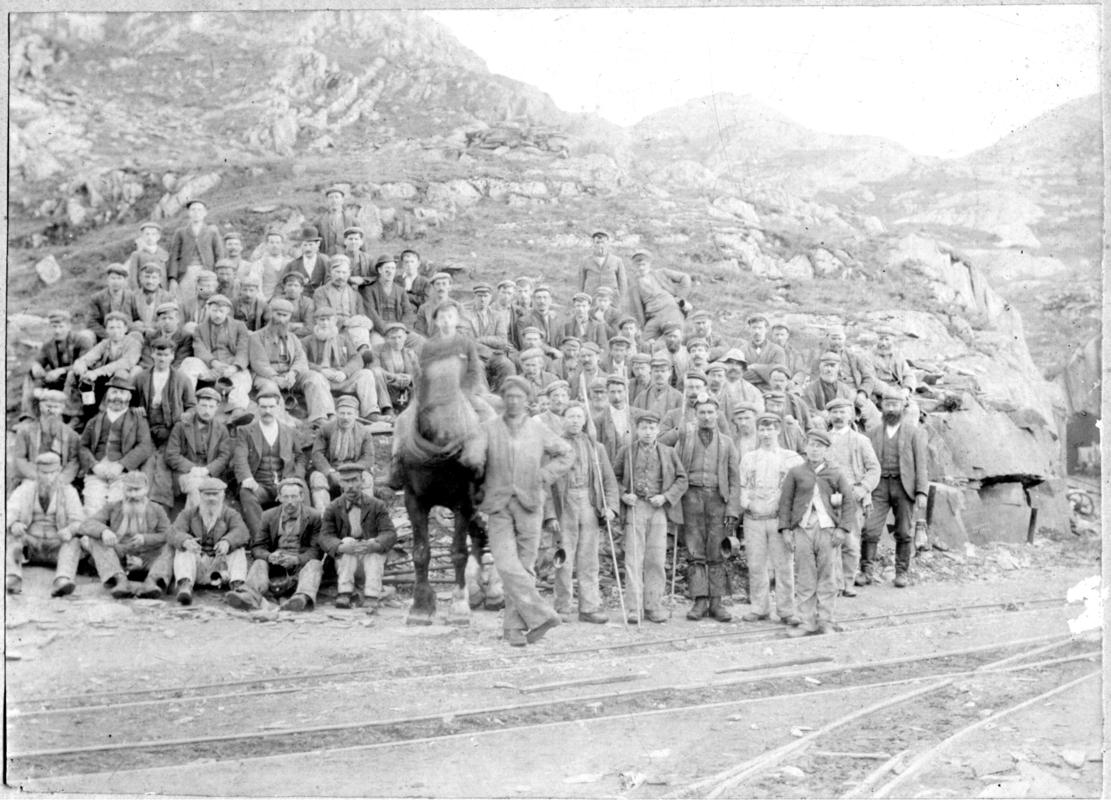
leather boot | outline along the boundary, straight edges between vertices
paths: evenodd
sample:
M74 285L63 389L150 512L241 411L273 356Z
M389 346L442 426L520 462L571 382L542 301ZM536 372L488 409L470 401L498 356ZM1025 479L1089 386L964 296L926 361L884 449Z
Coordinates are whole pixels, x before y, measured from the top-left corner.
M177 582L176 593L176 599L179 604L184 605L191 605L193 598L193 580L183 578Z
M862 583L859 585L865 585L879 582L876 573L876 561L878 550L878 542L874 542L862 541L860 566Z
M708 614L709 610L709 600L705 597L697 597L691 609L687 612L686 616L688 620L696 621L700 620Z
M62 597L71 594L75 589L75 585L73 581L68 578L56 578L53 583L51 597Z
M137 596L142 599L156 599L161 598L164 592L163 587L159 585L156 581L148 576L137 589Z
M302 612L311 609L312 603L310 599L306 594L296 593L281 605L281 609L294 612Z
M909 540L907 541L896 541L896 556L895 560L896 566L896 573L904 575L909 569L911 556L914 549L913 541Z
M7 594L20 594L22 590L22 577L15 575L6 575L6 590Z
M714 620L724 623L732 621L732 615L724 606L720 597L711 597L709 603L709 614Z
M129 598L134 596L136 592L135 588L125 575L121 573L115 577L110 593L113 598L118 599Z

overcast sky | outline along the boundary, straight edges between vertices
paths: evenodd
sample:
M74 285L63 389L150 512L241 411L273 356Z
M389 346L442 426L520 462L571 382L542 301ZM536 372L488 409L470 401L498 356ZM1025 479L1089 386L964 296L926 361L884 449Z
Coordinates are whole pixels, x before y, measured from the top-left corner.
M916 153L948 157L961 155L988 145L1039 114L1069 100L1099 92L1099 6L734 8L429 11L487 63L490 70L542 88L566 111L593 111L616 123L629 126L648 114L712 92L749 94L806 126L826 132L871 134L893 139Z

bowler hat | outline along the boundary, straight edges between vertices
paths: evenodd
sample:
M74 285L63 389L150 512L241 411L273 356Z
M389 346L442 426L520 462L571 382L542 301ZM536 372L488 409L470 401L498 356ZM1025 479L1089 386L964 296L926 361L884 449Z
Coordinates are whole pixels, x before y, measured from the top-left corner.
M308 241L321 241L322 239L317 228L315 226L309 225L303 227L300 232L299 240L303 242Z
M135 388L132 379L126 374L121 372L114 375L107 385L107 388L114 388L134 392Z

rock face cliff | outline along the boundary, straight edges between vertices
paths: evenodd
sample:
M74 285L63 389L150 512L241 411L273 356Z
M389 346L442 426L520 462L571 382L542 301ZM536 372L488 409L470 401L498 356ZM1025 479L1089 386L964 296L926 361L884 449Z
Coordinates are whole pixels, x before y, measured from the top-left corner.
M566 297L594 225L613 230L618 253L647 246L662 264L687 269L695 279L694 304L714 310L720 334L741 337L745 314L759 309L791 325L796 346L813 357L830 322L845 322L854 346L867 347L872 328L881 321L901 332L904 352L931 390L918 398L926 416L935 493L932 522L949 543L1024 536L1031 506L1040 508L1039 525L1067 528L1067 507L1061 488L1064 396L1035 363L1025 340L1030 324L992 278L993 262L949 236L963 223L905 221L940 208L929 177L939 167L883 140L825 135L807 130L745 98L705 98L648 118L630 130L561 112L541 91L489 73L480 60L419 13L346 11L267 14L108 15L18 15L13 28L11 295L31 316L69 298L79 304L108 261L124 259L133 247L137 221L152 216L174 227L190 197L205 197L214 222L242 233L250 248L273 223L291 233L320 212L323 187L345 182L353 211L382 252L416 245L434 265L453 267L463 280L540 275ZM9 318L11 360L34 335L36 317ZM32 267L48 256L66 276L47 291ZM1015 218L1044 243L1046 216ZM1076 192L1091 192L1086 171L1078 179ZM949 210L967 201L953 194ZM1008 253L995 242L984 251Z

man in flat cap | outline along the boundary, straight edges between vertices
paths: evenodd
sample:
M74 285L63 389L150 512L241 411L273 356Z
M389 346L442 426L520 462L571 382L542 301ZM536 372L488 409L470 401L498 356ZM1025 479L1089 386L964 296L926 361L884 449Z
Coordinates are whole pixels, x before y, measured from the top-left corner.
M684 318L683 309L687 307L687 299L691 286L691 279L689 275L678 270L653 266L651 253L641 250L633 254L634 274L630 281L628 293L630 310L647 339L654 339L661 335L663 326L669 323L675 323L681 326Z
M154 329L157 323L156 316L157 309L165 303L176 303L176 296L162 287L163 275L157 264L147 264L140 269L138 290L134 290L134 306L136 315L132 325L132 330L145 334Z
M713 332L713 313L705 309L700 309L692 312L688 318L690 325L690 332L687 338L687 347L691 339L700 339L705 340L711 353L717 355L717 351L727 349L729 345L721 336Z
M73 402L76 383L71 373L71 369L76 360L85 354L96 342L95 336L88 330L74 332L72 328L72 315L68 309L54 309L48 315L52 335L41 347L37 354L31 357L28 374L24 381L21 409L24 413L32 414L35 389L55 390L64 392L67 398L67 406Z
M802 352L797 349L790 341L791 333L790 327L786 323L776 322L771 326L769 337L773 343L777 344L784 351L786 359L785 363L790 381L797 386L805 382L809 373L809 361Z
M80 436L73 428L65 423L62 416L67 404L67 394L56 390L42 390L39 399L39 417L18 425L9 453L15 477L24 481L35 480L38 474L36 460L39 454L53 452L60 458L60 471L55 478L62 484L72 484L79 471Z
M383 576L386 559L396 540L396 532L385 504L366 489L367 474L364 463L352 462L338 466L343 494L325 508L321 525L319 542L321 549L336 559L337 581L336 608L348 608L361 605L364 598L370 599L375 606L384 593ZM363 579L361 592L357 589L360 573Z
M132 472L123 477L123 500L106 505L82 523L79 530L82 545L90 554L101 581L116 599L134 596L151 599L161 597L169 587L171 579L172 553L167 543L170 522L163 507L150 500L148 477L141 472ZM137 585L130 580L130 575L137 570L146 573L143 582Z
M79 380L82 389L85 417L95 413L108 382L116 374L129 376L137 374L142 347L139 340L127 333L129 321L126 315L121 312L110 312L105 320L107 336L74 361L71 369L74 378Z
M153 453L154 449L146 417L140 409L130 406L135 389L131 378L118 374L110 380L106 389L103 409L87 423L82 434L80 456L84 480L84 500L87 514L94 514L109 502L116 502L122 498L122 486L120 480L124 474L140 470Z
M256 398L258 417L238 430L233 445L231 465L235 480L239 486L239 497L245 520L252 535L259 530L263 509L272 507L277 501L277 485L283 478L294 477L304 479L306 470L304 453L299 446L294 429L280 422L278 416L282 399L280 393L270 385L261 389Z
M267 302L262 293L262 282L258 275L249 274L240 278L240 294L233 301L232 317L243 322L249 332L254 332L265 326L269 319L269 310Z
M828 461L829 439L825 432L813 429L807 436L806 461L791 468L784 479L780 501L778 522L780 533L789 538L794 552L796 602L801 624L787 632L792 637L831 632L833 626L832 611L837 592L833 562L836 554L852 526L857 512L849 479L840 468Z
M306 294L306 278L298 272L294 271L284 275L279 283L280 298L290 302L292 310L288 326L290 331L298 338L302 338L312 330L316 304L314 300ZM266 312L269 321L269 305Z
M591 235L592 250L590 255L580 264L578 286L578 291L590 295L596 294L598 288L605 287L616 293L618 305L624 305L628 292L628 279L622 259L610 252L610 235L606 230L597 229Z
M593 294L594 302L591 311L591 318L601 323L605 326L606 335L611 337L619 333L619 324L626 313L623 301L619 306L615 304L615 290L607 286L599 286Z
M264 512L259 532L251 539L250 548L253 559L244 584L226 595L226 602L236 608L251 610L262 608L266 598L280 599L289 597L281 603L282 610L307 611L314 607L323 574L322 552L319 545L321 514L303 502L304 483L299 478L288 478L278 483L278 506Z
M619 451L613 467L620 488L623 516L628 623L639 624L643 617L654 623L665 623L668 618L662 607L665 590L668 524L681 525L683 521L681 499L688 487L687 474L675 450L658 441L660 418L654 411L647 410L638 415L633 440Z
M207 207L203 201L194 199L186 204L189 221L174 232L169 250L167 265L168 288L183 298L192 293L196 274L202 269L212 270L217 260L225 255L222 239L216 226L206 223Z
M610 375L617 375L628 380L633 377L630 360L632 347L632 342L624 336L618 334L610 337L607 351L600 362L600 368L603 374Z
M605 323L591 318L592 297L584 292L579 292L572 297L572 311L565 321L556 326L554 341L561 341L564 336L574 336L584 343L592 342L598 346L601 351L607 347L608 335Z
M248 570L248 561L245 548L252 538L241 515L225 503L226 483L210 476L200 481L198 487L200 498L197 506L183 510L171 527L167 540L173 549L173 570L177 602L183 605L192 604L194 588L198 586L210 586L218 590L226 586L235 591L244 585Z
M733 442L738 454L738 463L749 452L757 448L759 443L756 430L756 419L761 412L753 403L740 403L730 408L729 435Z
M907 361L896 348L897 332L889 326L879 325L873 330L878 340L871 358L876 376L873 398L880 400L889 389L905 389L912 397L917 385L917 378Z
M103 340L106 336L106 321L109 314L114 313L123 315L128 330L138 316L134 293L127 287L128 279L127 269L123 264L113 263L107 266L105 274L105 288L94 293L89 299L89 307L86 320L89 329L95 336L97 340Z
M682 406L669 410L661 419L660 428L661 434L688 424L692 425L697 422L697 404L700 398L707 394L708 383L705 373L690 368L684 376L683 389L684 402ZM719 413L714 415L715 424L721 433L728 434L728 424Z
M244 409L248 407L251 376L249 369L249 332L244 322L231 317L232 303L226 296L217 294L209 298L206 319L199 324L193 335L194 359L188 359L182 370L190 379L195 388L198 379L213 383L223 380L230 383L227 401L229 408Z
M881 471L879 462L869 438L853 429L854 409L852 402L844 398L836 398L827 404L826 412L829 423L827 434L830 440L829 459L841 468L851 482L853 491L851 498L846 497L844 502L854 502L857 513L841 547L835 555L834 574L837 589L843 596L853 597L856 593L854 588L860 562L861 540L861 527L872 507L872 494L879 482Z
M334 412L334 405L327 379L319 372L310 369L303 344L289 329L289 322L294 307L288 301L278 298L270 302L270 321L264 328L250 335L248 342L249 360L255 388L259 390L271 387L287 392L296 391L303 395L308 411L309 423L321 421Z
M547 396L547 409L541 412L532 414L537 419L558 435L562 435L564 430L563 412L571 402L569 384L563 380L555 380L542 390L536 397Z
M357 206L345 206L347 195L347 187L338 184L327 187L325 191L326 210L316 223L321 239L320 252L330 257L344 252L344 231L350 227L357 225Z
M406 249L401 252L399 256L398 274L395 280L409 294L411 306L415 310L419 310L429 296L431 288L429 279L422 272L422 263L420 254L412 249Z
M236 267L233 261L226 257L218 260L214 271L217 279L215 294L219 294L229 297L233 297L237 295L239 290L238 281L236 277Z
M329 272L331 262L330 257L319 251L322 239L316 226L309 225L302 228L299 238L300 255L287 263L278 277L279 284L284 280L285 276L294 273L301 275L307 281L304 292L306 296L311 298L316 288L323 284Z
M585 341L580 349L577 368L572 370L567 379L570 386L572 399L584 402L588 399L588 389L595 380L604 379L605 375L599 365L602 350L595 341Z
M633 401L634 407L644 410L650 410L661 418L670 411L677 408L682 408L684 401L683 394L673 387L670 383L672 368L671 360L665 352L659 351L651 357L650 366L650 384L648 388L637 396Z
M794 591L794 569L789 532L779 531L779 511L783 482L790 469L803 462L798 452L780 446L779 439L782 420L777 414L763 412L755 418L758 446L740 457L740 498L749 581L749 602L752 609L741 618L745 623L769 619L771 610L769 591L771 575L775 578L775 609L781 622L788 625L798 625L800 621L796 614Z
M688 355L688 360L687 365L688 369L695 369L706 372L710 363L709 354L709 345L704 339L698 338L688 339L685 345Z
M857 390L840 378L840 370L843 362L841 354L830 352L822 355L819 361L819 375L804 387L801 398L811 410L817 412L824 411L830 401L841 398L850 400L859 414L864 429L869 430L879 425L880 415L875 405L864 392Z
M366 237L363 228L356 226L349 226L343 230L343 248L336 253L344 255L350 260L352 273L350 281L353 286L359 289L375 280L375 260L364 248Z
M775 364L786 364L786 356L782 349L768 337L770 322L763 313L753 313L746 320L749 337L740 347L747 361L745 379L761 390L766 390L768 369Z
M345 255L333 256L329 269L329 279L317 289L313 296L313 302L316 307L327 306L333 310L339 327L344 328L349 318L364 314L364 303L358 292L349 283L351 272L350 262Z
M559 357L553 357L549 355L546 362L548 371L563 380L568 380L579 365L579 357L582 347L582 342L575 336L564 336L559 342ZM529 348L538 347L546 353L550 352L543 346L540 330L534 327L528 327L523 333L523 338Z
M390 408L388 393L380 394L376 377L372 370L366 366L362 355L350 335L345 332L341 333L337 326L337 316L332 309L320 305L315 311L313 333L304 340L305 353L309 369L325 380L329 395L328 400L323 407L324 416L329 417L335 414L334 395L354 394L359 402L359 416L368 417ZM310 420L319 419L319 415L310 410Z
M779 432L779 442L782 447L796 451L800 456L805 454L805 433L797 421L788 412L787 397L786 392L770 390L763 395L765 410L778 416L781 420L781 426Z
M237 280L242 292L244 279L251 275L258 280L259 296L268 299L274 295L279 286L279 277L287 261L285 236L280 226L272 225L267 228L264 240L255 250L252 255L253 260L242 265L237 273Z
M179 370L172 367L175 345L172 339L161 337L151 343L153 358L152 366L140 372L135 382L135 404L144 411L155 448L160 449L165 445L171 429L184 413L195 405L194 391L188 378Z
M463 315L464 329L472 338L494 337L508 341L510 315L508 310L495 308L492 303L493 288L488 283L478 283L472 289L473 301L465 307Z
M404 324L397 322L386 324L384 332L385 340L377 352L378 365L381 370L386 383L392 408L399 411L407 406L410 399L414 381L419 371L419 356L407 343L409 332Z
M6 509L6 590L8 594L19 594L22 589L22 565L28 562L56 565L52 596L62 596L73 593L75 573L82 554L79 540L74 537L86 515L75 488L60 479L62 465L57 453L42 451L34 459L35 477L19 485L8 497Z
M673 386L681 387L684 374L690 369L690 354L683 343L682 334L682 324L674 322L669 322L660 326L661 339L656 341L654 352L665 352L671 360L672 367L671 382Z
M341 478L338 468L341 464L361 463L368 474L374 469L374 442L369 429L358 423L359 401L356 397L345 395L336 399L336 418L323 424L315 433L310 459L309 485L313 506L322 513L341 490Z
M176 496L186 495L188 507L195 506L199 500L198 486L201 480L210 477L223 478L230 463L232 448L232 442L227 427L216 418L221 399L219 392L211 387L205 387L196 391L196 406L175 422L166 443L165 461L172 474Z
M768 370L767 380L769 391L783 393L786 400L785 415L793 417L804 431L811 429L814 425L811 416L810 409L798 390L791 385L788 367L776 364Z
M629 358L628 394L631 402L643 392L647 390L651 384L651 355L644 353L634 353Z
M223 234L225 249L224 258L218 259L213 269L219 274L219 265L224 262L232 267L231 284L229 291L225 291L222 284L219 291L230 297L234 296L238 283L240 272L246 273L252 270L251 262L244 255L244 244L241 234L236 231L229 231Z
M374 333L378 336L384 335L385 326L396 321L407 326L415 322L416 312L411 303L409 295L396 281L397 265L393 256L383 255L376 260L373 267L373 279L359 287L364 310L374 325Z
M162 227L157 221L149 220L143 222L139 227L139 237L135 240L136 248L124 263L129 272L129 288L138 291L140 283L140 276L144 268L149 266L154 267L159 278L159 287L163 289L167 287L166 273L169 254L159 243L162 235Z
M908 573L913 547L914 516L925 513L929 488L927 433L913 420L907 419L905 413L907 402L905 390L889 389L882 402L882 424L865 432L880 463L880 479L872 494L872 509L865 524L862 544L861 569L866 583L877 583L881 580L876 567L879 541L886 526L888 514L892 513L895 519L896 569L894 584L897 588L905 588L909 583Z
M569 470L572 463L571 447L562 438L527 414L532 392L529 382L518 376L511 376L503 382L501 393L505 408L503 414L483 422L486 444L485 475L480 511L487 515L489 546L505 590L504 638L512 647L538 642L550 629L561 622L560 617L536 591L534 569L540 544L544 507L545 488Z
M836 324L830 326L821 344L820 357L814 362L811 372L813 377L819 376L821 359L832 353L841 359L838 376L841 381L848 384L868 398L874 393L876 376L874 366L868 354L848 345L844 325Z
M553 296L550 288L543 285L535 288L532 293L531 309L520 317L518 324L519 332L528 327L535 327L540 331L542 340L546 345L552 346L558 341L559 325L558 315L553 308ZM524 344L523 339L516 343L519 349L523 349Z
M592 419L598 442L602 445L611 464L615 460L620 449L631 441L635 420L635 415L629 404L628 391L628 382L619 375L610 375L606 377L607 407Z
M431 337L435 331L434 313L441 305L452 300L451 295L453 279L449 272L437 272L430 278L427 297L417 311L413 329L418 334L423 337Z
M739 501L740 488L737 455L731 439L719 429L719 402L704 392L697 397L694 406L696 419L662 434L658 441L674 448L687 474L688 486L682 497L684 541L689 555L689 590L694 603L687 615L688 619L696 621L708 616L720 622L730 622L733 616L723 605L723 598L730 594L720 542L735 530L740 516Z
M180 305L174 301L161 304L156 308L153 327L141 336L142 348L139 363L139 368L150 368L154 362L152 344L156 339L165 338L172 340L174 347L172 365L176 368L185 370L187 374L192 374L200 368L200 363L194 359L193 342L193 332L186 332L181 322ZM139 370L134 370L136 376Z
M181 308L182 329L186 334L191 336L198 324L205 319L207 311L207 300L217 293L218 279L215 272L207 269L198 271L196 275L194 291L182 297Z
M544 352L538 348L529 348L520 353L519 359L521 370L520 376L529 384L531 395L543 391L549 385L558 379L556 375L545 370L545 364L546 358Z

